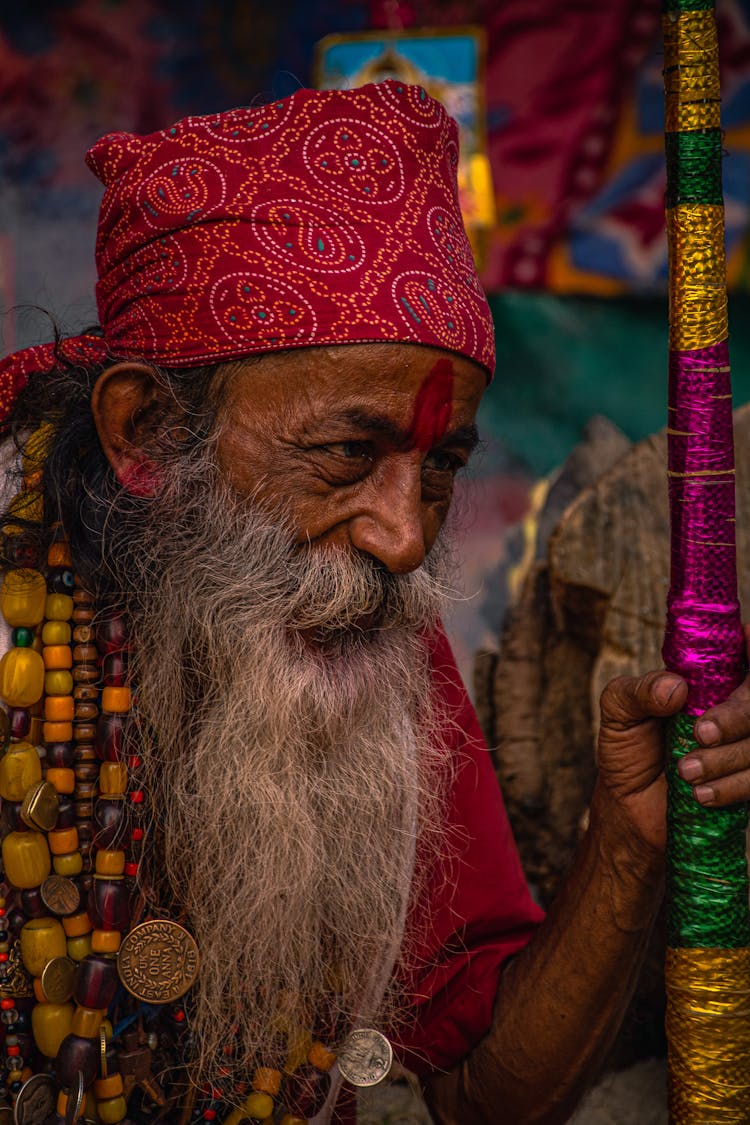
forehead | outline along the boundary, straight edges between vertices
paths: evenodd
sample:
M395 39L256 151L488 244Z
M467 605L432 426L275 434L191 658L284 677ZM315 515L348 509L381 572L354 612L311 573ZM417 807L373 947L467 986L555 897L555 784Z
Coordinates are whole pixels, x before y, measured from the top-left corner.
M223 408L229 418L275 422L280 425L305 417L320 420L346 411L382 415L403 426L417 421L427 425L433 413L447 413L460 424L473 420L487 381L485 372L476 362L442 350L420 345L375 343L312 348L270 354L227 368L223 389Z

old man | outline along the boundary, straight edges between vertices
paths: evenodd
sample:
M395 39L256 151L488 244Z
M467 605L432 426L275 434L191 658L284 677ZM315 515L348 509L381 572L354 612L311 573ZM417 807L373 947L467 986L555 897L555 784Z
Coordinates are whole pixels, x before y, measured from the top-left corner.
M0 604L9 632L0 678L8 731L0 778L4 809L5 898L0 935L5 1105L23 1113L40 1098L46 1120L283 1122L351 1120L351 1090L385 1076L392 1054L421 1077L437 1123L564 1122L600 1063L626 1007L661 896L665 820L661 720L685 703L685 683L666 672L612 683L603 697L598 776L589 827L563 892L545 921L525 887L488 756L438 620L450 577L450 536L444 533L454 482L477 442L475 412L494 370L493 327L464 233L456 197L456 125L422 89L389 81L352 91L300 92L270 105L184 121L151 136L110 134L92 148L87 161L105 186L96 251L101 329L10 356L0 370L9 466L4 532L6 571ZM721 806L750 794L747 689L696 725L707 749L692 755L697 800Z

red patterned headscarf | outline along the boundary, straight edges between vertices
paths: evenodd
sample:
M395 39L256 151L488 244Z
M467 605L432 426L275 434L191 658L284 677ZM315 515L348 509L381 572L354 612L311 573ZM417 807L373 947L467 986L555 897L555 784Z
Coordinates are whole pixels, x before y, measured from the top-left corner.
M456 179L458 152L456 123L422 88L390 80L352 90L301 91L269 105L186 119L148 137L116 132L103 137L87 154L87 163L105 185L96 244L98 311L104 337L78 336L58 345L57 352L75 363L120 357L150 360L167 367L183 367L306 346L385 341L427 344L468 356L493 374L494 342L492 321L461 220ZM56 364L51 344L10 355L0 366L0 416L5 414L17 390L32 371L49 370Z

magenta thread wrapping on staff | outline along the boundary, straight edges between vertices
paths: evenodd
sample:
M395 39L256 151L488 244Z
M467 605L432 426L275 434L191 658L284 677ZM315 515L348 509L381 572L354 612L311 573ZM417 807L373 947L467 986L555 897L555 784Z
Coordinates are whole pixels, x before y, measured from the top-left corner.
M743 649L740 609L736 593L734 462L732 435L732 409L728 345L726 340L711 347L669 354L669 493L672 528L671 581L663 656L666 667L684 676L690 686L685 712L696 715L724 700L742 679Z

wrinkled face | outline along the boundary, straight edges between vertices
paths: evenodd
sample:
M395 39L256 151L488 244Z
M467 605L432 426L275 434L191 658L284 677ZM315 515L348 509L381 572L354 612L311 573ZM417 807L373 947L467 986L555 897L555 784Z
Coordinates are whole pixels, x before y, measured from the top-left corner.
M470 360L428 347L397 344L366 344L308 349L264 356L261 361L235 368L227 381L220 417L219 462L229 481L238 491L289 513L299 543L336 546L367 553L393 573L406 573L418 568L432 547L449 510L455 473L465 465L477 441L475 416L486 381L484 370Z

